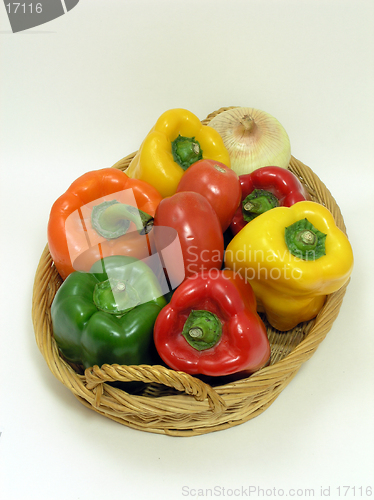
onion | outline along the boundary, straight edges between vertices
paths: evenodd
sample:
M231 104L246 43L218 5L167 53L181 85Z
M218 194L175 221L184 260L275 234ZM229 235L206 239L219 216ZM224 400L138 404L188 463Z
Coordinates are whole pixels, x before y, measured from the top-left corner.
M291 157L291 149L289 137L286 131L276 118L269 114L263 111L246 107L237 107L224 111L217 115L209 122L209 126L215 129L221 136L227 150L228 150L231 162L231 168L239 175L247 174L261 167L268 166L278 166L282 168L287 168Z

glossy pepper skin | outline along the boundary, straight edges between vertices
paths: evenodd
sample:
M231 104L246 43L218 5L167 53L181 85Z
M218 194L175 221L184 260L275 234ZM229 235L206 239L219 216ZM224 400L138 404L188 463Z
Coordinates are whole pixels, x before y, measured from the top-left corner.
M220 222L216 213L207 198L198 193L190 191L182 191L162 200L157 208L154 220L155 230L159 227L169 227L177 232L180 245L180 251L168 255L168 270L169 276L174 282L181 283L185 277L193 276L204 270L216 270L222 267L224 252L224 241ZM155 236L155 246L161 250L164 242Z
M178 185L176 192L190 191L199 193L205 197L209 201L220 220L222 231L225 232L229 226L233 216L237 209L241 200L241 188L238 175L234 171L223 164L212 160L200 160L188 168Z
M97 365L118 363L122 365L137 364L152 364L154 360L153 326L159 313L166 303L162 296L157 279L149 267L141 261L131 257L121 256L112 256L95 263L90 273L72 272L58 290L51 307L53 333L58 347L67 360L85 368Z
M241 202L231 221L230 227L232 234L236 234L251 220L265 211L269 210L278 206L282 206L289 207L298 202L310 199L309 195L302 183L299 180L291 171L275 166L266 166L258 169L249 174L239 176L242 194L241 198ZM245 207L248 207L247 211Z
M90 218L92 207L106 199L111 199L115 193L119 201L123 201L120 196L129 197L128 190L132 190L131 200L135 202L138 208L153 217L157 207L162 198L154 187L143 181L129 178L123 171L113 168L106 168L98 170L87 172L75 180L67 190L54 203L51 209L48 225L48 243L50 252L55 265L63 280L71 273L78 270L87 272L96 261L103 257L114 255L128 255L139 258L143 258L149 255L147 240L135 231L131 231L123 237L107 241L99 236L92 226Z
M264 213L245 226L232 240L226 250L224 266L242 274L251 284L256 296L259 311L264 311L270 324L279 331L288 331L301 322L310 320L316 316L324 304L326 296L340 289L350 277L353 267L353 253L348 238L336 225L333 217L329 210L320 204L310 201L302 201L289 207L278 207Z
M266 365L270 358L270 349L265 326L256 311L256 300L250 285L240 276L229 270L218 271L214 274L205 272L188 279L176 290L170 302L161 312L156 321L154 331L155 345L160 356L169 367L194 375L223 376L240 373L244 375L252 373Z
M229 167L230 163L229 155L221 137L213 128L201 124L200 120L190 111L178 108L166 111L159 118L144 140L135 156L131 162L126 172L130 177L144 180L152 184L163 197L168 197L175 193L179 182L187 168L192 164L202 159L212 159L223 163Z

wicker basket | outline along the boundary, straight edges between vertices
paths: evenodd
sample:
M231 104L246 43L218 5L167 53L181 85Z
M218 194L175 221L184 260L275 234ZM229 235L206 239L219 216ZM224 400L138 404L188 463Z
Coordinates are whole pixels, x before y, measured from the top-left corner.
M246 379L213 387L197 378L159 366L130 366L108 365L90 368L84 371L79 367L69 365L61 356L52 334L50 311L51 303L62 281L56 269L46 246L37 268L33 291L32 316L37 344L51 371L84 405L107 417L132 428L150 432L178 436L197 435L225 429L245 422L260 414L269 407L296 374L303 363L311 357L332 326L341 306L347 285L329 296L323 308L314 320L301 324L289 332L281 333L267 325L268 335L272 351L270 364ZM292 157L289 168L307 188L313 200L326 206L332 213L339 228L346 233L344 222L339 208L329 191L309 167ZM107 383L114 381L138 381L145 382L143 391L133 395ZM114 167L125 171L135 153L115 163ZM215 115L229 108L222 108L207 117L202 123L207 124Z

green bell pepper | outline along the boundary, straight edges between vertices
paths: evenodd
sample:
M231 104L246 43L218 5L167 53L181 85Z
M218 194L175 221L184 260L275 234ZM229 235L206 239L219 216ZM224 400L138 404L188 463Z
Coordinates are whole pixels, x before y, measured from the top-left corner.
M67 277L56 294L51 307L51 315L54 338L63 356L70 362L87 367L106 364L136 365L141 364L153 364L156 351L153 340L153 327L160 310L167 304L162 294L160 285L153 271L141 260L125 256L109 256L95 263L89 273L74 272Z

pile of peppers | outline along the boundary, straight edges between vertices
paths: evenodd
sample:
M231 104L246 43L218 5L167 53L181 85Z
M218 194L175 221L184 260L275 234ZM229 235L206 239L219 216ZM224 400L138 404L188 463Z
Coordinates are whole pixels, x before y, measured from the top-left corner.
M332 215L327 208L311 200L305 187L291 171L273 166L264 166L249 174L238 176L230 167L229 155L218 133L186 109L173 109L162 114L143 142L126 171L110 168L88 172L74 181L52 206L48 226L48 243L53 262L63 281L53 300L51 314L54 337L61 354L67 361L85 368L115 363L122 365L159 364L197 376L217 377L250 375L270 363L271 351L263 315L274 329L285 332L315 317L323 307L327 296L342 287L349 279L353 266L353 252L347 237L336 225Z

